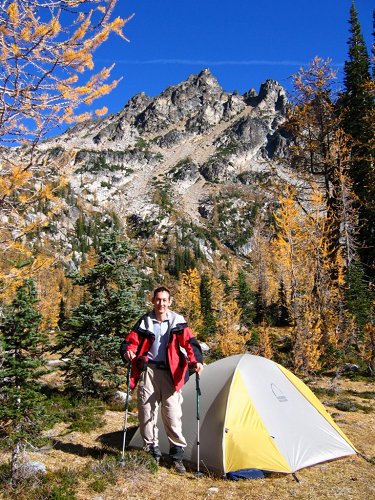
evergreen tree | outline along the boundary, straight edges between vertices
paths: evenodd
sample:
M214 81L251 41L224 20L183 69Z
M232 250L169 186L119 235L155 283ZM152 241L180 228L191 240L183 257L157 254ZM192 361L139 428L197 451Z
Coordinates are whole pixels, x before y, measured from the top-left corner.
M213 310L212 301L212 295L211 280L207 274L203 274L201 278L200 289L200 298L202 318L202 339L206 340L207 338L214 337L216 333L216 326L215 315Z
M38 301L36 289L33 280L27 280L18 289L15 297L11 304L4 307L4 313L0 321L0 344L1 348L0 381L0 435L6 438L13 448L12 463L12 470L14 474L25 449L26 441L32 441L33 437L38 436L42 426L44 410L43 405L44 399L38 379L45 371L45 362L42 356L46 349L46 337L39 329L42 318L36 307Z
M142 312L144 304L139 295L141 280L140 273L132 262L135 250L131 248L127 241L121 241L115 231L102 238L99 244L97 263L83 275L76 275L72 277L75 284L85 287L86 292L82 303L74 309L72 314L66 323L66 331L62 333L58 347L66 358L65 371L67 385L82 396L101 395L111 391L120 381L118 367L120 363L119 354L119 347L124 336L128 332Z
M253 325L256 314L255 307L256 299L255 295L251 290L249 284L247 283L245 275L243 271L238 272L237 285L238 289L237 302L241 309L241 320L244 325L249 328Z
M346 307L353 316L359 329L360 337L363 336L364 327L370 321L371 309L371 298L365 278L363 267L360 261L357 258L352 264L347 271L347 276L346 280L347 284L346 299Z
M278 326L290 326L290 318L287 301L285 286L283 281L281 278L280 285L278 291L278 298L276 315L277 315L276 321Z
M375 152L374 147L375 124L374 117L374 88L370 73L371 71L370 60L362 33L357 11L353 0L350 11L349 27L350 35L348 42L349 49L348 54L349 58L344 64L344 77L345 91L340 102L340 106L343 111L343 122L344 130L352 137L352 159L350 169L350 173L353 183L353 188L359 200L359 230L360 254L361 260L365 267L366 274L374 277L375 273L374 265L375 251L375 216L374 205L375 192L373 166Z
M346 109L344 123L347 132L353 137L360 137L361 131L368 139L370 130L364 125L363 117L367 114L369 107L373 107L373 99L366 89L366 83L370 81L370 60L362 33L357 11L353 0L350 10L349 26L350 36L348 42L349 49L348 52L349 60L344 63L344 76L345 92L342 103Z

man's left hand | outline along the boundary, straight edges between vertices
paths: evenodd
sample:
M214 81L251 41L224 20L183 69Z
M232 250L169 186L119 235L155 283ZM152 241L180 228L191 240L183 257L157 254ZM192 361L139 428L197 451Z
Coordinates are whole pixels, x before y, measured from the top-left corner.
M203 371L204 367L202 363L196 363L196 365L194 371L199 374Z

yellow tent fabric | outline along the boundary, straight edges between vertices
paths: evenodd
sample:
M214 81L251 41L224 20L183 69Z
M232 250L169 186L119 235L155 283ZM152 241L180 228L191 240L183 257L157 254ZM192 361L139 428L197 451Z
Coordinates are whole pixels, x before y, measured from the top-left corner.
M248 468L253 468L285 472L291 472L291 469L278 449L275 443L250 398L242 376L240 371L236 370L233 379L228 399L226 418L225 423L224 446L224 467L226 471L233 471Z

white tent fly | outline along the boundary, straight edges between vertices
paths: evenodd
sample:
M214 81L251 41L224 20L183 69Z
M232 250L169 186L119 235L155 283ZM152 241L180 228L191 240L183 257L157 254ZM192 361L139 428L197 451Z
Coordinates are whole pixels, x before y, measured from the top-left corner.
M225 358L206 366L200 378L201 396L199 406L199 416L200 443L199 448L200 470L206 469L222 474L243 469L255 469L291 473L308 466L356 453L355 448L333 420L313 393L303 382L279 364L265 358L247 354L242 354ZM196 382L194 374L183 389L183 430L187 443L184 460L197 463L197 435L198 431ZM167 454L170 449L159 414L158 422L161 452ZM142 440L138 429L129 445L142 448Z

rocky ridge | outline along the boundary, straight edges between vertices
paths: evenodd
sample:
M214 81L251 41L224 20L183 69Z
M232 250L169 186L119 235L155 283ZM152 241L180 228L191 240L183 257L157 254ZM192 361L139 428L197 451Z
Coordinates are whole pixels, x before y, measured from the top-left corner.
M277 178L288 175L279 160L287 155L288 138L280 127L285 119L288 103L284 89L276 81L268 80L262 85L258 94L252 89L243 95L225 92L210 71L206 69L177 85L169 87L158 96L152 98L142 93L132 98L121 111L104 119L85 122L72 127L63 134L45 142L40 146L46 152L71 149L76 153L70 181L71 189L94 212L114 212L126 227L133 222L139 228L152 220L154 229L160 231L184 221L211 230L213 206L221 203L237 222L244 216L243 225L249 229L246 234L251 235L246 206L265 203L270 196L265 186L275 183ZM245 235L241 240L242 248L250 247ZM223 242L231 246L230 229Z

